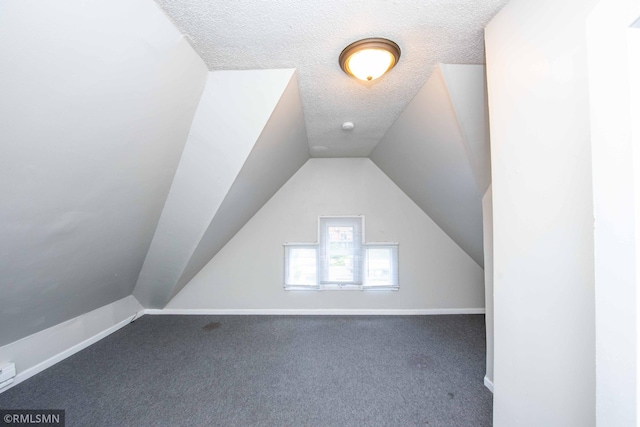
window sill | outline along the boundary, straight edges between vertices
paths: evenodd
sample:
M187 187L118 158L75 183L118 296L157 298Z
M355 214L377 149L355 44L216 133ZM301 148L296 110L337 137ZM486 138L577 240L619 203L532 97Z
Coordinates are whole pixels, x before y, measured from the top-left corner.
M312 286L304 285L284 285L284 291L399 291L399 286L376 286L354 285L323 284L323 285Z

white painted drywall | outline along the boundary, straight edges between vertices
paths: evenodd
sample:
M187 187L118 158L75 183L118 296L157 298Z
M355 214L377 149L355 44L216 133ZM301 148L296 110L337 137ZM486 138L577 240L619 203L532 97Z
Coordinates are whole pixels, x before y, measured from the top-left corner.
M0 6L0 195L0 346L130 295L145 257L186 140L207 73L204 63L152 0L114 0L41 2L26 0L6 0Z
M280 188L309 158L309 151L302 107L299 96L297 78L294 73L280 99L247 159L212 220L184 270L171 296L175 296Z
M412 309L437 308L482 308L484 304L483 270L380 170L368 159L310 159L260 210L168 305L168 309ZM283 291L284 252L283 242L317 242L317 219L319 215L350 215L365 214L366 240L371 242L394 241L399 243L400 291Z
M143 311L142 307L133 296L129 296L99 308L36 333L4 346L0 347L0 362L13 362L16 366L16 377L11 387L3 388L0 392L5 391L36 374L90 345L130 323L137 316Z
M133 294L146 308L162 308L169 300L195 250L247 159L294 73L293 69L276 70L215 71L210 73L190 130L189 136L159 222Z
M636 298L636 285L637 275L635 230L638 226L634 196L633 123L640 121L640 115L632 116L630 78L639 79L639 69L630 67L628 61L640 58L639 44L632 44L631 36L640 37L640 30L628 28L640 15L640 0L608 0L599 2L588 18L586 28L589 81L589 99L591 111L591 142L593 165L594 234L595 250L596 358L596 421L598 426L638 426L636 378L637 363Z
M484 65L460 64L439 64L463 138L463 142L469 163L474 173L479 191L484 194L491 182L491 171L488 109L486 91L486 74Z
M629 67L631 111L630 117L640 117L640 16L629 31L628 45L629 49ZM632 133L631 131L634 168L635 229L635 265L640 266L640 120L632 120ZM636 268L636 293L635 297L636 321L636 329L635 333L636 347L636 362L635 366L636 370L636 409L637 407L636 417L640 417L640 301L640 269Z
M494 240L494 423L496 427L538 426L553 427L587 427L595 425L595 336L593 206L587 59L585 32L585 19L596 0L511 0L486 28L488 94L490 114Z
M371 159L464 250L481 266L483 262L482 217L482 196L484 192L479 190L465 147L464 139L440 68L438 67L371 154Z
M483 207L483 223L484 269L485 299L486 344L486 379L493 384L494 378L494 305L493 301L494 295L493 285L494 280L493 261L493 209L492 188L490 184L483 197L482 203Z

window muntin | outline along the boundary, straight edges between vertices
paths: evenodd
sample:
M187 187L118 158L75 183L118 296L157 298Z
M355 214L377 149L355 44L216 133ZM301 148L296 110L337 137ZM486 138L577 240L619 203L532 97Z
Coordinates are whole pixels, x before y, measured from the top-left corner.
M285 243L285 289L291 290L298 289L357 289L398 290L398 243L364 243L364 217L360 216L351 217L319 217L318 228L319 238L317 244L294 243Z

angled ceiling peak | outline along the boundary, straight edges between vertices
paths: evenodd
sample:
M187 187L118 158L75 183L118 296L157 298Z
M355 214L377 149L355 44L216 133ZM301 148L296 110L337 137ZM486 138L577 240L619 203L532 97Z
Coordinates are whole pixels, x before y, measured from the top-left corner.
M217 252L304 163L309 157L309 153L295 70L291 69L271 70L217 71L210 72L182 157L153 239L133 293L145 307L162 308Z

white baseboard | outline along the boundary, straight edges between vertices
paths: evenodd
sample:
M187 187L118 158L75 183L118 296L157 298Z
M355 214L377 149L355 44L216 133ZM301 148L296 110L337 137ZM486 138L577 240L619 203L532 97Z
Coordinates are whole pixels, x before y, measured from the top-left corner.
M0 362L15 362L17 373L13 383L4 388L0 389L0 393L5 391L93 344L125 326L135 319L144 314L144 309L132 295L87 313L21 339L0 348Z
M163 309L148 309L144 310L145 314L156 315L436 315L469 314L485 314L485 308L464 308L442 309L184 309L167 308Z
M484 383L485 387L489 389L492 392L490 393L494 393L494 386L492 380L491 382L487 376L485 376L484 379Z
M127 325L136 319L146 314L155 315L441 315L464 314L485 314L485 308L425 309L143 309L134 296L130 296L21 339L0 348L0 362L12 362L16 364L17 374L12 384L0 389L0 393L10 389L20 383L93 344ZM485 384L491 391L494 387L485 376Z

